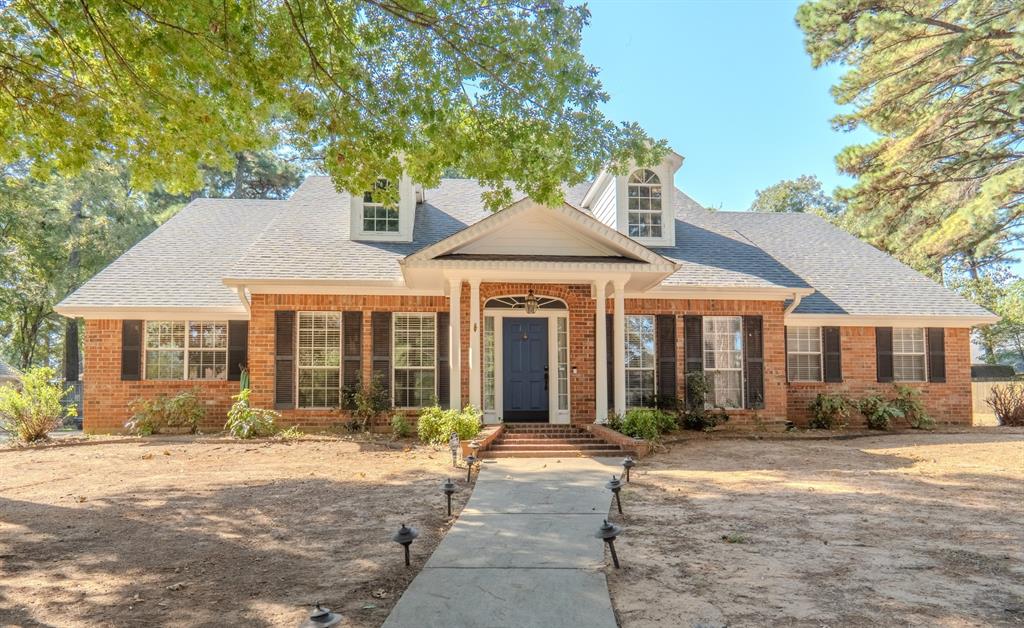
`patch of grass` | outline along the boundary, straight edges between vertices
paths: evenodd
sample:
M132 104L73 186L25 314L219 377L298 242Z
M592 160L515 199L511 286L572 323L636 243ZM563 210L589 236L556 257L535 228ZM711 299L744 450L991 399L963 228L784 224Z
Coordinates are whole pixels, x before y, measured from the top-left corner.
M731 544L747 544L751 542L749 537L736 532L731 532L722 536L721 539L725 542Z

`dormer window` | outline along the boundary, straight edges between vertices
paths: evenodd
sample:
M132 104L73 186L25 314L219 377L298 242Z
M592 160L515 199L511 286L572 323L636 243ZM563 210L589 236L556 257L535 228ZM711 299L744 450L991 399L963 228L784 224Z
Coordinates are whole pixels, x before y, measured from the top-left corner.
M662 209L662 189L661 180L655 172L649 169L641 169L633 172L629 177L627 191L627 214L628 236L638 238L661 238L663 234Z
M374 200L374 194L371 190L363 194L363 231L367 233L398 233L400 228L399 218L400 214L398 207L384 205ZM374 189L383 190L388 188L390 184L386 179L378 179Z

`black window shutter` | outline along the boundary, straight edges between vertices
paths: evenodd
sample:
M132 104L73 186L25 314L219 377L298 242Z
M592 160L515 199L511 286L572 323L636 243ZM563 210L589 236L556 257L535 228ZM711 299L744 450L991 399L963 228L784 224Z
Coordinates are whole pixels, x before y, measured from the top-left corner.
M363 313L359 311L348 311L342 313L342 390L354 392L360 384L362 365L362 327Z
M674 407L677 393L676 386L676 320L674 315L657 315L656 320L657 381L658 396L664 407L669 408Z
M743 332L743 351L744 361L743 365L746 390L745 407L749 409L760 409L764 407L763 345L762 316L742 316Z
M945 364L944 328L927 328L926 333L927 356L928 366L928 381L936 383L946 383Z
M703 371L703 322L701 316L684 316L684 347L685 371L686 375ZM686 385L687 406L692 408L691 402L693 397L689 381L687 378Z
M893 369L893 328L889 327L875 327L876 343L876 370L878 382L894 382Z
M609 408L615 408L614 363L615 350L614 339L614 314L606 314L606 353L607 397Z
M379 383L382 389L390 395L391 391L391 336L392 312L373 312L371 316L372 356L372 369L374 380Z
M286 409L295 407L295 350L296 312L288 310L276 310L275 315L275 405L277 409Z
M843 381L841 358L841 336L839 327L821 327L822 337L823 378L824 382L834 383Z
M240 381L242 368L247 366L248 330L249 326L249 322L244 320L233 320L228 322L228 352L227 356L228 364L228 381Z
M143 320L122 320L121 379L125 381L137 381L141 379L142 369L142 336Z
M436 326L437 365L436 392L438 403L442 408L450 408L450 377L451 379L449 352L450 344L450 312L438 312Z

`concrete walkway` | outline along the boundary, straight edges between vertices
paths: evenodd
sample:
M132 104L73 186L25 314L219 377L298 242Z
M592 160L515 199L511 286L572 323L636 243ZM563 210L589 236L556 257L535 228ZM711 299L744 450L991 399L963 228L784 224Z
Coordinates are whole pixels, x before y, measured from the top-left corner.
M465 509L388 617L384 628L516 627L560 627L617 628L603 571L605 546L593 536L608 513L611 494L603 485L621 470L618 459L501 459L483 464L472 495Z

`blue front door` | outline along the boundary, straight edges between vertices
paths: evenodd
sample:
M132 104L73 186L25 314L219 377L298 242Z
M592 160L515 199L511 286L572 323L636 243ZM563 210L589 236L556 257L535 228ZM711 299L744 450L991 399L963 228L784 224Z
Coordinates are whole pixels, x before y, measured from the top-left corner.
M503 420L510 422L527 421L548 421L548 330L546 318L503 318Z

